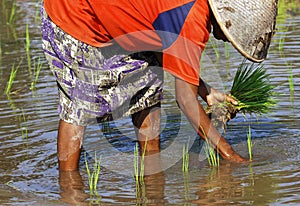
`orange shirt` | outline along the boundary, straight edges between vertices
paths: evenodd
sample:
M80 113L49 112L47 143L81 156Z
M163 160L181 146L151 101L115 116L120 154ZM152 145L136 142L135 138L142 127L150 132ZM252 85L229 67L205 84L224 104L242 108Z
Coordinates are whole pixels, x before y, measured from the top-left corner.
M53 22L67 33L79 40L96 47L104 46L113 39L123 48L130 51L163 51L163 66L165 70L182 79L192 84L199 85L200 60L201 54L209 37L210 29L209 5L207 0L44 0L44 4L46 11Z

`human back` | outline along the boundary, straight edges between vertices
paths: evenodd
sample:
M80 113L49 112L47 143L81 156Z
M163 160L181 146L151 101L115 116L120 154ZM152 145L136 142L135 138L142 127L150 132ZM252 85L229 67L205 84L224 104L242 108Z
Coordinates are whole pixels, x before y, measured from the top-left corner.
M187 4L196 2L193 0L160 0L156 1L140 0L102 0L98 1L78 0L44 0L44 6L47 13L53 22L67 33L79 40L96 47L102 46L102 44L120 36L136 32L149 30L150 31L161 29L162 28L155 28L154 23L161 14L174 10L177 8L185 8ZM177 11L169 12L173 19L168 19L170 26L174 26L174 22L184 22L182 15L178 15L179 9ZM158 43L160 39L152 33L153 37L143 37L143 41L151 44L162 45ZM128 42L128 44L137 44L134 42ZM190 12L189 8L184 12Z

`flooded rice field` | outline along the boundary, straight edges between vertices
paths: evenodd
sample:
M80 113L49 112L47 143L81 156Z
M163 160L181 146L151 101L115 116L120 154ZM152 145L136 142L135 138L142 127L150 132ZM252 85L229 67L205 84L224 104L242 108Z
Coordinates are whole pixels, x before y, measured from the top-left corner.
M129 118L124 118L101 124L93 123L88 127L83 144L84 150L80 162L80 172L59 173L56 155L56 140L58 123L57 108L57 90L55 80L48 68L41 46L41 41L39 13L40 2L31 0L1 0L0 11L0 92L0 101L0 205L172 205L300 205L300 94L300 2L280 0L276 34L272 41L268 57L263 63L271 77L271 81L275 88L277 104L267 116L257 118L254 116L245 118L239 113L236 118L229 122L226 137L236 150L244 157L248 156L247 141L247 133L250 124L252 134L254 162L244 165L231 164L222 160L219 167L211 167L202 152L203 143L194 133L184 116L180 113L174 100L172 77L166 74L165 92L162 107L162 128L161 139L162 151L159 157L145 165L145 170L150 172L144 179L143 184L137 185L134 176L134 160L135 134ZM229 45L212 39L208 44L203 59L202 76L208 83L225 92L230 87L237 68L244 58ZM89 162L91 171L96 155L100 158L101 171L96 189L91 193L89 187L89 176L86 168L85 161ZM189 172L181 172L182 149L189 140ZM11 74L15 69L16 75L7 94L6 90Z

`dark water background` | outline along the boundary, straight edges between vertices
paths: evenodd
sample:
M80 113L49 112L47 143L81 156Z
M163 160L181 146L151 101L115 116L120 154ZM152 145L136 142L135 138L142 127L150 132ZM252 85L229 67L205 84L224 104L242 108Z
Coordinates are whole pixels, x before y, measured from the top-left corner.
M219 169L210 167L205 159L201 159L197 146L197 139L190 152L190 172L184 175L181 170L180 151L171 158L166 152L163 166L167 165L164 171L147 177L141 191L137 193L135 181L130 173L133 163L132 155L135 142L133 129L128 118L102 125L92 124L87 130L84 147L88 155L88 160L92 163L95 152L102 157L102 170L97 188L98 195L89 195L88 180L83 157L81 158L80 173L58 174L56 155L56 140L58 119L57 114L57 93L55 81L47 66L42 52L39 25L39 2L28 0L17 0L14 20L8 24L13 2L1 0L0 14L0 89L2 93L0 97L0 162L0 205L62 205L71 202L90 204L97 202L103 205L225 205L300 205L300 137L299 123L300 111L300 1L280 1L276 35L273 40L268 57L264 64L271 76L271 81L276 87L278 104L268 116L257 119L251 118L245 121L243 115L238 115L229 125L226 137L236 150L244 156L248 156L246 137L250 121L252 130L254 162L250 165L234 165L222 161ZM207 82L222 90L229 87L236 69L243 59L231 46L224 47L224 42L218 42L219 59L209 41L201 74ZM174 101L172 78L166 75L166 93L163 107L163 119L162 148L168 148L176 141L183 141L194 135L185 118L180 114ZM11 94L7 96L4 92L13 66L18 68L17 75L13 83ZM30 57L31 65L28 69L28 58L26 50L26 24L29 28L30 38ZM42 69L35 87L30 90L34 78L34 68L42 62ZM295 92L290 91L289 80L292 73ZM116 154L126 157L126 161ZM229 55L226 59L226 50ZM177 139L178 133L182 136Z

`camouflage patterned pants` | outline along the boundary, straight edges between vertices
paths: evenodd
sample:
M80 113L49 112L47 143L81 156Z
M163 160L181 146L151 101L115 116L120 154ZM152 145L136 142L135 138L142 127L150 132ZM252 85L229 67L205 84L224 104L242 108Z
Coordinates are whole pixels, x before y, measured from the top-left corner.
M123 54L107 55L110 49L93 47L78 40L67 34L54 24L42 8L42 31L43 49L50 68L56 78L59 91L59 101L58 112L61 119L69 123L85 126L92 120L104 121L114 119L137 112L154 105L160 102L162 95L163 72L160 67L149 64L150 59L153 65L155 59L154 55L146 55L146 60L142 58L134 58L130 55Z

